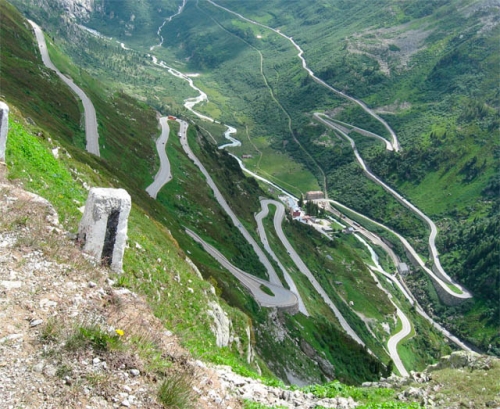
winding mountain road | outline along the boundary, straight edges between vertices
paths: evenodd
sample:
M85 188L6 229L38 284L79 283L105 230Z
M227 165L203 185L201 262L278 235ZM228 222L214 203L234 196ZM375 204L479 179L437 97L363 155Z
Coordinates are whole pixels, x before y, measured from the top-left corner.
M166 152L166 146L170 132L170 128L168 124L168 117L161 117L159 121L162 130L160 135L156 142L156 146L160 161L160 167L157 173L154 178L154 182L146 188L147 193L152 197L156 199L158 193L161 188L172 179L170 164Z
M263 225L263 219L266 218L269 213L269 205L274 205L278 209L274 216L273 222L276 231L278 232L277 225L281 231L281 224L283 220L285 210L283 204L274 200L265 199L261 201L262 210L254 216L257 223L259 236L264 248L275 262L276 262L281 270L290 289L298 298L299 311L303 313L304 315L309 316L309 314L294 282L290 275L286 269L270 247L265 229Z
M219 251L205 241L190 229L186 229L186 233L202 246L206 252L210 254L214 258L234 276L239 280L241 284L251 292L255 300L263 307L290 308L296 308L298 304L298 299L296 294L291 291L284 288L280 285L276 285L267 281L254 276L245 272L231 264ZM265 286L271 290L274 296L266 293L260 287Z
M203 165L194 154L188 144L187 135L188 123L182 120L177 119L180 125L179 135L182 147L187 155L195 164L200 170L205 177L208 184L212 190L217 201L226 213L231 219L234 225L241 233L249 244L251 245L258 257L260 262L264 265L268 273L269 281L273 284L283 286L276 272L264 253L257 243L247 230L241 223L236 216L219 190L212 178Z
M319 283L292 246L287 239L281 227L281 222L277 222L283 219L285 210L283 205L277 207L274 227L275 225L276 232L279 238L282 243L300 272L305 275L318 293L333 312L345 332L358 343L364 346L365 344L350 326L341 313ZM273 203L279 203L272 201L267 201L268 204Z
M383 142L386 146L386 150L392 150L392 146L391 143L384 138L379 135L361 128L355 126L335 119L329 118L330 120L331 121L340 125L342 130L347 134L346 130L351 130L353 130L365 136L377 139ZM343 128L345 127L347 127L345 131Z
M374 175L368 170L357 150L354 141L334 123L322 119L317 112L314 116L321 122L334 129L340 132L349 140L357 158L363 169L369 178L373 180L394 196L402 204L412 211L428 225L431 231L429 238L429 249L436 269L435 273L425 267L426 272L428 272L448 294L456 298L467 299L472 297L472 295L449 277L441 266L438 252L435 246L435 238L437 235L437 229L432 220L412 204ZM334 88L316 76L313 71L309 68L303 55L303 51L299 45L291 37L284 34L278 30L250 19L240 14L218 4L212 0L206 0L212 5L238 17L238 18L271 31L291 42L298 52L298 56L302 63L302 67L311 77L316 82L330 90L336 94L345 98L359 105L362 109L381 123L391 135L392 144L380 136L356 127L355 129L363 132L369 136L381 139L386 142L386 148L389 150L399 151L400 147L399 142L395 133L386 121L369 108L363 102L352 97ZM456 293L450 289L447 283L451 284L459 289L462 293ZM415 255L418 261L420 258L415 251Z
M55 72L72 90L80 99L83 105L85 120L86 146L86 151L100 157L100 154L98 140L99 136L95 109L91 101L87 96L84 91L75 84L72 79L62 74L52 62L49 56L47 47L43 33L40 27L35 22L28 20L34 31L44 65Z
M309 73L316 82L326 87L335 93L348 99L362 107L369 114L381 122L391 135L392 139L392 143L381 137L368 131L350 125L351 128L367 136L377 138L386 142L386 149L399 151L399 143L396 135L386 122L367 107L364 103L353 98L335 89L320 79L316 77L312 71L308 68L305 60L302 56L303 52L301 48L294 42L292 38L284 35L277 30L271 28L250 20L230 10L220 6L210 0L207 0L215 6L223 9L245 20L271 30L290 41L299 52L298 56L301 59L303 68ZM185 107L201 119L211 121L215 120L193 110L195 105L203 101L208 101L207 95L193 84L192 79L176 70L166 65L163 61L158 62L153 55L153 63L167 69L170 74L188 81L191 87L199 92L199 96L194 98L190 98L185 101ZM431 319L412 297L404 288L395 277L384 272L385 275L394 282L412 304L415 303L417 306L417 312L426 318L434 326L450 339L465 350L470 350L468 347L442 327ZM274 184L268 180L246 169L240 159L236 158L244 171L261 180L277 188L289 196L294 197L280 187ZM394 352L400 337L403 339L407 330L407 325L403 323L403 330L399 333L398 337L394 336L392 339L390 348L393 352L391 355L397 356L397 352ZM396 255L390 255L394 262L398 260ZM228 134L234 133L228 125ZM198 165L203 172L206 172L199 162ZM400 372L404 373L404 367L399 368ZM238 222L231 217L236 226ZM320 294L326 296L321 288ZM208 181L210 176L204 173ZM185 124L184 134L187 129L187 124ZM354 333L351 328L351 331L345 330L349 333ZM186 141L184 147L189 148ZM358 337L357 342L363 343ZM183 126L181 121L181 136ZM292 255L293 248L289 250ZM344 319L344 325L348 326ZM337 310L339 315L341 316L340 312ZM357 335L352 337L356 339ZM319 283L316 282L320 289ZM192 157L190 158L196 163ZM302 262L298 256L296 257ZM395 363L398 361L393 359ZM190 156L187 150L186 153ZM342 320L339 320L342 325ZM333 303L330 304L334 307ZM401 321L403 321L400 316Z
M404 366L400 357L397 351L397 345L406 337L411 334L412 328L410 321L398 306L394 304L396 308L397 315L402 324L402 329L396 334L390 338L387 344L390 356L399 372L401 376L406 377L410 376L408 372Z
M417 313L423 317L435 328L439 331L447 338L465 351L472 351L472 349L458 338L452 334L442 326L433 320L424 310L412 294L399 282L395 276L384 272L380 272L385 276L394 283L394 284L402 293L410 303L410 304L415 306ZM403 245L407 245L411 247L409 243L401 236L386 226L371 219L364 215L353 210L342 204L331 199L321 199L324 201L332 203L339 207L351 212L368 221L379 226L396 235L402 241ZM357 231L366 237L370 240L376 235L364 229ZM379 237L377 241L382 241ZM375 245L376 241L374 241ZM395 267L397 267L396 263Z
M354 140L347 135L337 124L323 118L321 114L315 112L314 116L318 121L333 129L349 141L354 152L357 160L365 173L369 178L382 187L404 206L413 212L428 225L431 231L428 241L429 248L432 258L437 269L436 273L427 267L418 254L405 238L391 230L392 233L397 235L398 237L413 257L424 270L430 276L436 281L445 292L454 297L462 299L467 299L473 296L457 284L446 274L440 264L437 250L435 244L435 240L437 233L437 228L431 219L397 192L381 180L369 170L359 153L356 147ZM461 290L461 293L457 293L451 290L448 284L452 284Z
M382 290L396 309L397 316L402 324L402 329L397 333L390 337L387 343L388 352L390 356L401 376L408 377L409 375L397 351L397 345L406 337L411 334L412 326L408 318L394 301L391 293L383 287L374 272L376 271L385 275L386 273L381 266L377 255L371 246L362 238L355 234L354 236L364 245L367 247L370 253L374 266L368 265L372 276L376 283L378 288Z
M367 113L379 121L384 126L391 136L392 140L391 146L391 150L399 151L400 148L396 133L392 129L385 120L368 107L365 103L338 90L328 84L315 75L313 71L308 66L303 54L304 53L300 46L294 41L292 37L286 35L277 29L267 26L263 24L247 18L240 14L218 4L211 0L206 0L212 5L238 17L239 18L250 23L272 31L275 33L291 42L291 43L298 52L298 56L301 61L303 68L314 81L330 90L334 93L358 105Z

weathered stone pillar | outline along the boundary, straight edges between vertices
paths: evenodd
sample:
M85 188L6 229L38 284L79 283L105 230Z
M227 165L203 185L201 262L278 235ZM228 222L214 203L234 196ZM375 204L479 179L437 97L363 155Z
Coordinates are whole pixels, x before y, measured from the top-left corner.
M96 258L116 272L122 272L123 256L126 244L128 218L131 207L131 199L129 194L123 189L101 188L91 188L86 202L84 214L79 226L78 238L83 244L83 250Z
M0 162L5 162L5 155L7 138L8 128L8 117L9 109L8 105L1 101L0 102Z

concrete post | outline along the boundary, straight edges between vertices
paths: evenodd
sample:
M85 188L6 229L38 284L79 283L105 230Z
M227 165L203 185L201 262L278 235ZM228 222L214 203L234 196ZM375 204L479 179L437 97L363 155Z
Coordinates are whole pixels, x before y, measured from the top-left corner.
M128 218L131 207L131 199L129 194L123 189L101 188L91 188L86 202L84 214L79 226L78 238L83 244L83 250L96 258L116 272L122 272L123 256L126 245Z
M7 138L8 128L8 117L9 109L8 105L1 101L0 102L0 162L5 162L5 155Z

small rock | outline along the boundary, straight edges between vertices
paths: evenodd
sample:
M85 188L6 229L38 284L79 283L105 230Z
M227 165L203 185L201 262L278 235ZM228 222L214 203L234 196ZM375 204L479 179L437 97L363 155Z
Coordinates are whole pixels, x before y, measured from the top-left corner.
M47 376L52 377L56 376L57 370L55 366L51 365L46 365L43 371L43 373Z
M91 281L89 281L88 286L91 288L93 288L97 286L97 284L95 282Z
M419 388L411 387L405 391L405 396L412 397L422 397L423 395L423 390Z
M36 364L33 368L33 371L36 372L41 373L43 372L44 364L45 363L40 363Z
M132 376L136 377L140 375L140 371L137 369L132 369L129 371Z
M121 288L116 290L113 292L117 295L124 295L131 294L131 291L125 288Z
M30 327L35 327L43 323L43 320L41 319L37 319L32 321L31 320Z
M121 402L121 406L126 407L130 407L130 404L128 400L126 399Z
M96 365L100 363L101 362L100 358L97 357L93 359L93 364Z
M2 281L1 280L0 285L4 287L8 290L9 290L22 287L22 282L20 281Z
M19 339L23 337L23 334L11 334L1 338L0 339L0 344L5 343L3 342Z
M68 232L67 231L66 236L69 240L76 240L77 238L77 234L75 233ZM83 211L82 212L83 214Z
M55 301L50 300L46 298L40 300L39 304L41 309L48 309L49 307L53 307L57 306L57 302Z

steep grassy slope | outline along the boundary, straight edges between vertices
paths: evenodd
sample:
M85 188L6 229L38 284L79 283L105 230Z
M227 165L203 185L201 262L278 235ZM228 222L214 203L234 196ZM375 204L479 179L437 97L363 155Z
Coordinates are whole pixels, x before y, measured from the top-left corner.
M143 190L139 173L125 175L112 162L96 158L76 148L64 138L64 126L70 129L73 122L63 115L65 106L71 107L74 100L73 95L58 91L64 89L55 75L47 72L38 58L33 47L30 95L42 102L34 108L26 104L23 94L27 89L14 79L12 84L2 88L3 96L11 108L11 130L9 134L6 158L10 178L22 181L25 187L34 191L51 200L65 222L65 227L74 232L81 216L77 208L83 204L86 197L85 186L103 186L122 187L128 190L133 198L133 209L130 217L128 234L131 246L126 252L124 274L116 277L120 283L146 295L157 315L171 328L182 337L186 345L199 356L237 363L241 354L233 346L222 350L216 346L211 327L214 323L207 313L209 300L221 301L212 295L209 284L199 278L185 261L186 255L164 225L155 220L153 215L161 213L162 207L151 200ZM246 335L248 320L242 313L225 305L232 321L234 333L239 335L243 354L239 364L245 365L246 348L250 341ZM2 0L0 4L2 20L1 29L2 37L11 30L10 22L21 25L23 20L15 9ZM126 101L137 109L126 110L133 113L139 117L128 116L121 119L130 130L144 130L144 124L136 125L139 119L151 114L145 108L130 99ZM6 43L2 43L2 49L14 56L16 64L23 60L16 50L24 50L34 43L30 33L26 30L26 37L18 37L10 49ZM46 103L53 98L61 112L57 116L65 119L59 129L52 125L53 114ZM103 100L95 104L105 111L117 108L108 101ZM49 150L57 146L62 147L59 161L54 158ZM33 118L37 111L40 115L36 125L30 125L25 118ZM1 79L11 67L3 62ZM22 101L20 110L14 101ZM187 284L194 292L188 291ZM78 113L76 123L80 123ZM108 125L104 118L104 128Z
M13 104L13 124L8 146L7 159L11 178L21 178L27 187L51 199L67 222L66 226L74 232L79 219L77 208L85 199L85 192L82 186L83 181L88 185L125 187L133 196L134 207L130 218L129 241L134 244L126 253L124 274L116 278L120 283L146 295L158 316L181 337L185 345L197 356L220 363L230 364L248 372L246 361L247 350L254 341L247 336L248 318L236 309L225 306L231 320L233 334L238 337L239 343L223 349L216 347L214 336L211 331L212 319L207 313L209 308L207 302L215 297L211 294L210 285L200 279L184 261L186 256L165 226L154 220L154 215L165 223L167 218L175 222L168 224L170 229L183 239L182 244L207 269L217 276L224 276L217 264L183 235L176 214L167 215L162 207L147 197L142 189L134 189L138 182L130 179L139 175L132 174L127 178L120 177L120 172L109 172L100 160L93 163L87 157L80 163L62 154L62 161L67 163L61 166L51 155L49 149L56 143L65 143L58 139L58 133L46 132L43 119L33 131L24 132L15 122L24 121ZM248 302L248 296L230 276L225 279L234 294L239 292L239 297ZM191 166L189 181L198 188L190 193L183 190L183 194L200 194L200 186L204 185L202 181L195 182L194 175L198 173ZM2 4L2 15L12 15L14 20L20 18L6 5ZM47 143L29 133L43 131L46 138L50 137L52 142ZM40 87L50 94L50 83L41 83ZM70 145L63 145L74 156L79 153ZM264 363L260 362L259 367L265 374L269 374ZM190 215L184 212L183 224L190 225L186 219ZM184 158L178 171L189 163ZM212 201L207 208L218 208ZM34 95L39 92L39 88L31 88ZM66 100L60 96L59 101L63 106ZM25 109L23 115L29 114L31 110ZM217 220L212 214L207 220ZM243 253L235 250L241 258ZM192 211L199 219L198 212ZM7 101L12 100L7 93ZM91 168L84 163L92 163ZM211 196L207 191L203 196Z

